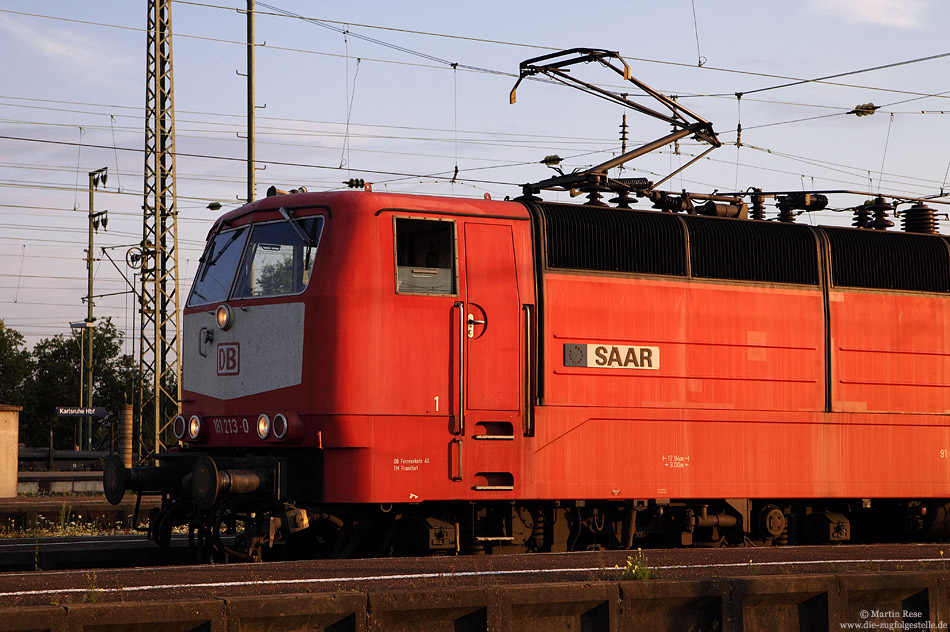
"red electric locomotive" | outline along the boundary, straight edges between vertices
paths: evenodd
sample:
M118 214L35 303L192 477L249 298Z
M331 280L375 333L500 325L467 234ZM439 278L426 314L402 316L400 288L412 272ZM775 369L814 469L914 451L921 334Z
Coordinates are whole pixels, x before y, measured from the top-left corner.
M220 547L220 533L244 525L247 553L289 535L334 556L398 551L551 550L633 546L649 535L679 543L843 541L888 529L905 535L942 533L950 487L950 432L947 415L950 380L950 250L945 236L840 228L531 201L504 202L357 192L274 194L217 220L184 313L183 414L174 424L183 448L162 457L161 467L126 470L113 459L106 477L111 498L129 489L168 495L151 526L155 538L166 543L171 527L186 523Z
M921 201L904 212L904 231L890 230L885 199L855 209L855 229L793 224L794 211L823 208L825 195L799 193L672 196L639 179L609 179L610 167L689 134L718 145L710 124L667 100L677 132L591 170L525 186L525 196L510 202L345 191L270 195L217 219L184 311L182 415L173 424L181 447L160 456L160 466L126 469L118 458L108 460L103 480L108 498L117 503L126 490L164 494L163 506L150 519L151 536L166 546L173 528L187 524L200 543L255 559L265 547L284 540L316 555L341 556L444 552L554 551L631 547L653 542L704 545L933 537L947 533L950 475L950 245ZM534 194L551 187L587 190L587 205L546 203ZM763 199L776 197L780 221L764 221ZM660 211L630 209L632 195L649 198ZM584 50L577 59L604 61L605 52ZM617 193L615 208L598 201L604 191ZM539 71L526 61L522 77Z

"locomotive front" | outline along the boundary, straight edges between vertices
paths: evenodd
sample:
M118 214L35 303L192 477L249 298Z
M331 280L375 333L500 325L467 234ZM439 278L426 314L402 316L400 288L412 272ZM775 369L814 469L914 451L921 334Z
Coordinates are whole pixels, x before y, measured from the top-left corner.
M308 514L288 499L304 502L319 501L322 493L319 436L312 436L301 416L308 407L314 384L304 378L307 318L320 310L308 289L318 274L318 253L327 227L329 208L306 203L316 196L302 194L261 200L221 217L212 229L184 311L182 346L183 381L181 411L171 424L180 446L161 454L158 466L127 469L117 457L109 457L104 475L104 487L110 502L119 503L126 490L163 494L163 506L149 517L149 536L164 547L169 545L172 529L186 524L198 543L241 556L256 557L262 547L273 544L276 533L289 534L308 528ZM237 545L223 533L242 533Z

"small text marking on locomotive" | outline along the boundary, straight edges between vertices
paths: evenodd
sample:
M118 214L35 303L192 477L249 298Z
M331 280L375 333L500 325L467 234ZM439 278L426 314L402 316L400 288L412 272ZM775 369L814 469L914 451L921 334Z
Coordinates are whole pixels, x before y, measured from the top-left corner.
M247 418L242 418L240 421L236 418L210 418L211 426L216 434L221 435L244 434L246 435L250 433L250 426Z
M627 369L659 369L659 347L600 344L564 344L564 367L581 367Z
M420 467L424 467L430 463L430 457L423 458L393 458L393 468L394 472L416 472L420 470Z
M675 469L684 469L689 467L690 463L690 455L668 454L670 455L662 455L662 463L664 467Z

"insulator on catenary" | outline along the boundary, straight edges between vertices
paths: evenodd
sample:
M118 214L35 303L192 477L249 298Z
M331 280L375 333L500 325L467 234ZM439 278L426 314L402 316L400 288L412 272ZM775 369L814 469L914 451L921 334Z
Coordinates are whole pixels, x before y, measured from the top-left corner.
M751 201L752 205L751 218L757 220L764 220L766 217L766 213L764 203L764 198L761 189L755 188L752 191Z
M888 212L894 209L893 205L886 202L882 197L878 196L871 204L866 207L868 212L873 213L873 218L866 227L877 230L884 230L894 226L894 222L888 219Z
M588 206L607 207L608 205L601 201L602 196L597 188L592 187L590 188L582 188L581 190L587 192L588 201L584 203L584 206Z
M638 202L638 199L630 196L630 192L626 190L623 190L618 193L617 197L610 199L609 202L616 204L617 208L628 209L630 208L630 204Z
M928 207L922 203L918 202L902 213L902 230L905 232L935 234L938 233L939 226L939 222L933 209Z
M583 205L588 206L607 207L608 205L600 200L602 197L601 192L606 192L610 190L606 183L606 177L601 174L589 174L586 183L577 187L577 190L587 194L588 200Z
M852 223L852 226L856 228L867 228L869 223L870 213L868 209L869 204L865 204L854 209L854 215Z

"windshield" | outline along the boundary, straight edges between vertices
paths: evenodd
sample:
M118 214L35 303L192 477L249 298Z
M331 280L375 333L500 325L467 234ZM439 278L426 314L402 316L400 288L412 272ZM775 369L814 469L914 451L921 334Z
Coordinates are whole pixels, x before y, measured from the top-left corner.
M203 259L187 306L218 302L230 299L297 294L306 289L323 226L323 216L296 220L296 226L288 221L269 222L222 232L215 236Z
M219 232L214 238L201 259L201 266L196 277L188 304L190 306L223 301L227 299L244 246L248 232L247 226L232 230Z

